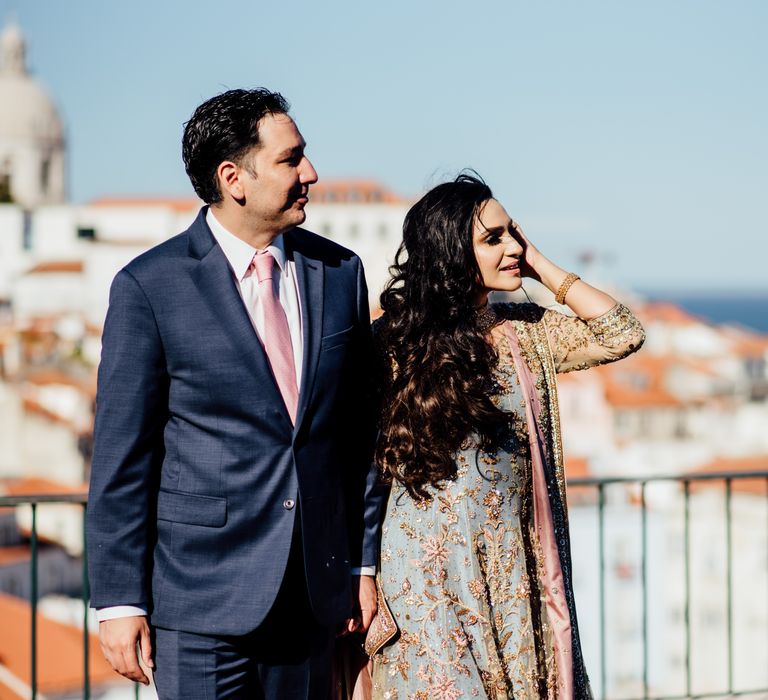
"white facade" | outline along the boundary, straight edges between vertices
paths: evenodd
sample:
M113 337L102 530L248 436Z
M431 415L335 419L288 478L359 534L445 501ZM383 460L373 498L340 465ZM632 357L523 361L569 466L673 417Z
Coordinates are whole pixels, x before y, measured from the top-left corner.
M140 205L69 205L47 206L26 213L17 205L0 205L0 299L11 300L15 322L23 324L36 317L52 316L64 313L79 313L93 325L101 325L106 311L110 284L118 270L141 253L185 229L197 213L196 203L191 199L188 208L180 210L174 205L148 201Z
M364 265L369 293L369 300L372 307L378 306L378 298L389 276L388 269L401 242L403 221L409 206L406 202L386 203L351 203L312 203L308 206L305 227L338 243L352 250L359 255Z
M0 299L11 299L16 321L23 323L34 317L55 315L69 311L82 314L90 323L101 325L106 311L111 280L119 269L141 253L186 229L197 215L200 203L190 198L183 207L175 200L114 200L84 205L43 206L26 213L18 205L0 205ZM388 275L388 270L401 239L403 219L408 207L404 202L389 203L313 203L309 208L305 227L350 248L361 257L366 273L371 305L375 306ZM77 271L56 269L66 263L78 263Z

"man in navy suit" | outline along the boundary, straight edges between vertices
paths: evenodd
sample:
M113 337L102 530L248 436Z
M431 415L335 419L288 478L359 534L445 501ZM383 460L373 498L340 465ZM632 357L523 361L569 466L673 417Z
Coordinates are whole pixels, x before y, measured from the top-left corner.
M318 177L305 152L305 143L280 94L258 89L228 91L201 104L185 127L182 154L196 193L207 203L189 229L132 261L114 278L103 336L87 529L92 601L98 612L102 650L115 669L130 679L149 683L138 658L153 669L160 699L269 698L328 698L332 639L339 630L365 631L376 608L372 574L376 561L379 507L371 458L370 341L367 292L361 262L353 253L298 226L304 222L309 189Z

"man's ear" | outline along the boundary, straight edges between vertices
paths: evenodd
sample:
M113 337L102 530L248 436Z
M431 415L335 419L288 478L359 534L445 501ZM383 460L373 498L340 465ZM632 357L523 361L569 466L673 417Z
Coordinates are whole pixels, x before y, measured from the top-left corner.
M240 166L231 161L223 161L217 168L217 176L222 196L228 195L238 201L242 201L245 197L245 192L242 181L242 177L246 175Z

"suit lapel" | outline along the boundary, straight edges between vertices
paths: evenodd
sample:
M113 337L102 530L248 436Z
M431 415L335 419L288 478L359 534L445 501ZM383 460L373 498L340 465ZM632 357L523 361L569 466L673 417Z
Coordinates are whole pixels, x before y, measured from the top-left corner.
M204 209L189 231L190 239L190 255L199 259L199 263L192 271L192 277L204 301L232 339L236 347L242 349L243 363L258 381L260 388L276 406L281 406L287 418L287 411L273 375L264 349L253 326L237 287L232 271L222 250L216 242L205 221Z
M291 235L286 235L286 252L295 262L301 307L303 339L303 356L302 375L296 423L296 429L300 426L311 396L319 358L323 324L324 288L324 267L321 261L306 255L300 250L301 246L297 244L295 233L291 231Z

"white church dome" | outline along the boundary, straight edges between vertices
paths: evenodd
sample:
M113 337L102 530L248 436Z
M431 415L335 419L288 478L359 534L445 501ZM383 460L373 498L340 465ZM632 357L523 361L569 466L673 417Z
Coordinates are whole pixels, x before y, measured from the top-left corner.
M29 75L26 65L26 48L23 35L15 24L10 24L0 34L0 203L13 202L29 210L47 204L58 204L66 200L66 159L64 127L54 104L45 90Z
M45 91L27 72L25 57L26 50L24 38L16 25L8 25L0 36L0 104L4 105L0 113L0 140L29 141L42 145L51 146L61 144L64 139L63 125L53 102Z

